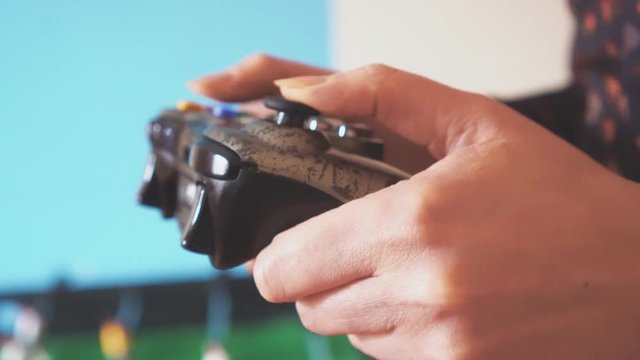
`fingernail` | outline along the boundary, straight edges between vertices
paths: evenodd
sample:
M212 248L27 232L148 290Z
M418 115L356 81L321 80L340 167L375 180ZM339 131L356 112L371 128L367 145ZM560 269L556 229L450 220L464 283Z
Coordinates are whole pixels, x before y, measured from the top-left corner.
M281 79L274 81L275 85L280 88L300 89L317 85L321 84L327 80L328 76L305 76L301 77L297 77L291 78Z
M188 82L185 84L188 89L195 93L199 93L202 92L203 86L202 87L202 82L200 79L196 79Z

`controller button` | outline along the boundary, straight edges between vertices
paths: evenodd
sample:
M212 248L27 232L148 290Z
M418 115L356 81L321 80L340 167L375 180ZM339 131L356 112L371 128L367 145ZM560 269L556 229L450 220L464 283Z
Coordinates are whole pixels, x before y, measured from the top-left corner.
M214 106L210 108L210 111L214 116L222 118L232 118L237 116L241 114L232 107L223 105L221 106Z
M347 136L348 129L347 126L343 124L344 125L340 125L337 130L337 133L339 137L343 137Z
M239 172L243 166L240 159L237 154L225 147L212 141L203 139L202 141L191 147L187 163L191 169L202 176L223 180L230 180L236 178Z
M331 124L324 119L320 117L316 116L312 116L308 121L307 123L307 127L309 130L316 131L330 131L332 128Z
M211 157L211 163L210 167L212 175L217 176L225 176L229 172L230 164L228 160L224 156L217 154L213 154Z
M308 117L313 116L320 115L319 111L305 104L288 100L281 96L267 96L264 101L265 106L273 110L285 112L293 114L298 114L303 115Z
M308 126L309 130L315 131L318 130L318 121L319 120L313 119L309 121L309 125Z
M270 96L265 98L264 105L269 108L277 111L275 118L275 123L281 126L298 127L303 127L306 120L312 117L320 115L319 111L307 105L297 102L290 101L280 96Z
M158 178L156 171L156 156L152 154L148 157L143 176L143 182L139 194L139 202L145 205L155 207L161 208L161 199L159 187Z
M205 111L208 109L206 107L202 105L197 103L184 100L182 100L177 102L176 107L177 110L183 112L200 112Z
M371 129L365 125L361 124L339 124L335 129L337 136L341 138L350 137L369 138L373 136L373 133Z
M164 218L169 218L173 216L176 208L176 199L177 173L171 168L167 167L155 154L150 154L144 173L141 187L139 191L138 198L139 202L144 205L159 208Z
M152 142L153 143L158 140L161 139L162 130L162 126L160 123L156 122L151 122L147 127L147 133L149 138Z
M198 190L199 192L197 184L193 182L189 182L184 188L184 201L189 204L194 204L197 198L196 197Z
M181 244L185 249L198 253L209 254L210 248L209 239L212 239L213 234L213 230L206 191L202 185L198 185L196 191L195 198L189 219L184 228L182 237Z

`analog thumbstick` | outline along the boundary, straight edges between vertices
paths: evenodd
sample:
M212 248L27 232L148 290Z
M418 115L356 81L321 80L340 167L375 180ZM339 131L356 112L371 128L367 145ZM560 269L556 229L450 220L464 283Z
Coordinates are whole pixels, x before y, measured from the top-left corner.
M311 117L320 115L320 112L310 106L297 102L290 101L281 96L270 96L265 98L264 105L269 108L277 111L275 119L276 124L281 126L298 127L303 127L305 121Z

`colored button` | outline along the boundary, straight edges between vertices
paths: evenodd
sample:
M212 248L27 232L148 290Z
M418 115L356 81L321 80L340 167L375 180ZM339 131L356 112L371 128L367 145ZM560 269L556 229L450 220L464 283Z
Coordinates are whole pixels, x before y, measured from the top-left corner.
M239 113L235 108L229 105L219 105L211 108L211 112L214 116L224 118L228 118L237 116Z
M197 103L184 100L182 100L177 102L176 106L177 110L178 110L182 112L199 112L207 110L207 108L206 107L202 105Z

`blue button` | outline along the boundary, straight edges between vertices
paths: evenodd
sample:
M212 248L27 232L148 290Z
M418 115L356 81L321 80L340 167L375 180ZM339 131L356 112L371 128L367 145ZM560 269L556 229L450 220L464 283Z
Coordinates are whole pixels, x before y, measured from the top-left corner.
M239 112L234 105L222 104L223 105L212 106L211 108L211 112L214 116L219 117L226 118L238 116L240 114Z

